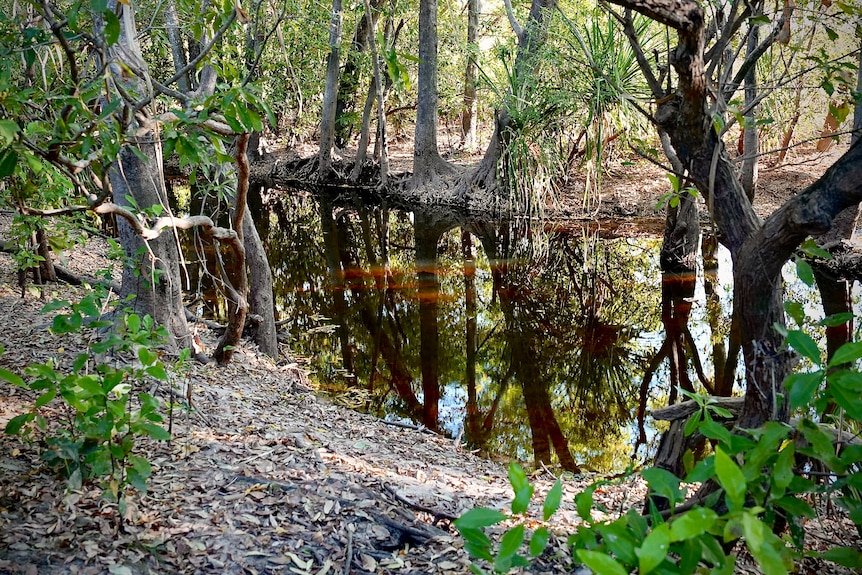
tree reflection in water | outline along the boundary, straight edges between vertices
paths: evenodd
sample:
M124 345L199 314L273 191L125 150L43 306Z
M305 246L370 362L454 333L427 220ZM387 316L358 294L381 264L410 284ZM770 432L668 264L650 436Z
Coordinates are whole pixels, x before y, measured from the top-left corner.
M267 242L277 284L280 317L298 322L290 337L296 353L311 356L317 380L338 398L383 417L400 417L462 437L470 446L508 458L533 459L535 463L604 471L622 468L631 452L630 430L645 362L642 333L658 329L658 294L649 274L657 274L657 240L600 239L597 230L517 233L507 225L444 222L435 214L414 213L415 227L405 213L356 209L322 199L319 220L316 207L286 198Z

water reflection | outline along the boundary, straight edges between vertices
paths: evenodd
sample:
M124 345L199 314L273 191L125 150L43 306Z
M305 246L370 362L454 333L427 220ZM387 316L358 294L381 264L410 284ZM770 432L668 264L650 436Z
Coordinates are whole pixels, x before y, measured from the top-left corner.
M289 196L274 204L266 242L274 273L278 316L289 333L295 355L309 359L323 388L358 407L384 417L401 417L462 438L470 447L486 452L571 469L617 470L627 464L636 435L632 423L640 405L640 391L661 323L662 295L659 291L658 238L602 238L599 229L553 230L535 236L508 225L446 220L438 212L357 209L334 199Z

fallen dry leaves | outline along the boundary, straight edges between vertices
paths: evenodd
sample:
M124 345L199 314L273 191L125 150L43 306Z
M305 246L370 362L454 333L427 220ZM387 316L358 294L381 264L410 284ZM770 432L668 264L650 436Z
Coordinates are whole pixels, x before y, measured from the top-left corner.
M78 491L66 491L64 480L41 466L39 438L29 443L0 434L0 573L64 573L125 575L151 573L272 573L322 575L377 573L467 573L470 561L449 521L476 505L504 508L512 498L504 466L462 451L452 440L422 431L391 425L316 397L296 364L278 365L243 346L228 367L196 364L175 378L173 390L159 389L160 398L185 398L186 386L192 386L192 409L175 408L172 415L172 443L142 442L140 448L154 466L147 494L131 496L124 533L117 532L114 509L91 484ZM80 335L56 336L49 332L50 318L38 313L44 302L31 295L22 300L14 284L10 257L0 253L0 332L6 352L0 359L2 368L20 372L28 364L54 358L67 365L84 343ZM571 570L565 538L579 522L572 499L590 480L580 476L564 482L563 505L550 524L555 534L549 551L530 570L534 573L559 573ZM612 516L640 503L646 492L641 480L629 480L597 490L596 499ZM807 526L813 548L837 541L853 544L855 532L838 513L830 513L826 520ZM0 429L34 400L30 393L0 382ZM535 477L534 517L539 517L541 501L555 478L546 473ZM66 286L48 286L44 297L80 298L82 290ZM91 272L101 267L92 251L88 259L79 254L67 259ZM64 413L51 404L45 415L55 423ZM822 575L840 571L820 563L810 567ZM744 572L752 562L741 558L740 569Z

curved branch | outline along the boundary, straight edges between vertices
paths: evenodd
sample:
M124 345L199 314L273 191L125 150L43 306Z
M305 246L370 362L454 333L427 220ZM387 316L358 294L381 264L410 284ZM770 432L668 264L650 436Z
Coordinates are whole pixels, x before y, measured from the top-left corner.
M519 40L523 38L525 31L523 27L519 24L514 14L511 2L511 0L504 0L504 3L508 19L516 36L517 36Z

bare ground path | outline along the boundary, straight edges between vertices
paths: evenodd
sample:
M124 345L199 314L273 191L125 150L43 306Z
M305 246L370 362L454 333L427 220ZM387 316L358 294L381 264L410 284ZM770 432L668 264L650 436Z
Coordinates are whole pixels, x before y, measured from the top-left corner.
M467 573L470 560L448 520L479 504L503 509L511 498L504 466L464 451L455 441L420 430L398 427L332 404L314 394L297 365L260 358L252 347L242 347L228 367L195 364L174 378L174 390L183 398L187 384L192 388L193 410L174 410L172 443L142 443L141 450L154 464L149 493L133 497L127 515L127 533L117 532L113 510L91 484L78 491L66 491L64 481L40 465L41 438L28 443L0 433L0 573L88 573L300 573L342 575L368 573ZM0 253L0 342L6 349L0 367L19 372L25 365L53 358L66 367L84 343L80 336L56 336L49 331L50 317L38 312L44 303L32 294L20 298L10 256ZM530 572L561 573L570 568L564 539L578 523L572 497L594 478L568 476L565 481L563 506L549 526L558 536ZM644 216L665 188L655 183L661 172L649 171L612 179L604 202L607 208L637 206L638 214L619 218ZM827 543L860 544L850 523L832 506L821 520L806 525L811 549L823 548ZM629 480L600 489L595 498L615 514L641 503L645 493L641 480ZM776 201L800 190L823 166L764 177L762 198ZM75 272L90 274L109 265L104 243L96 237L85 250L66 252L64 263ZM0 427L27 407L33 396L0 382ZM56 297L72 300L84 294L81 288L53 284L45 288L46 301ZM542 497L555 479L548 473L539 473L533 514L538 520ZM800 572L825 574L844 572L836 567L811 560ZM62 415L57 404L48 405L45 413L55 425ZM739 572L757 572L748 558L740 558ZM205 343L213 341L206 332L200 333ZM162 399L170 397L169 390L160 389Z

